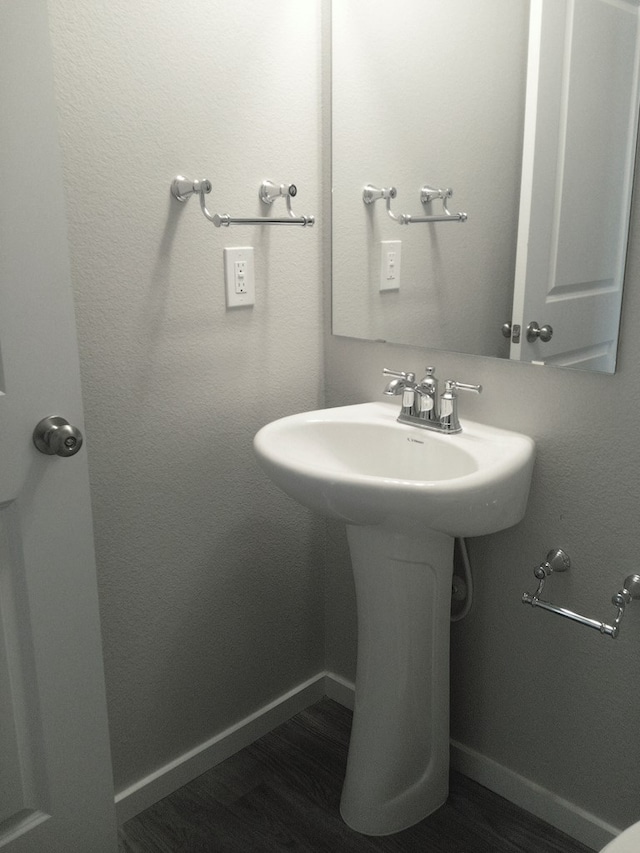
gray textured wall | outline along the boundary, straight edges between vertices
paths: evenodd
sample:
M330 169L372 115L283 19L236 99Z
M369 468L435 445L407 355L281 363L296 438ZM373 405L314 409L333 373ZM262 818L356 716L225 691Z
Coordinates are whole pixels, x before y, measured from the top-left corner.
M297 183L300 210L317 215L320 199L318 99L320 58L319 3L282 0L229 3L188 0L181 3L64 1L50 6L93 499L109 709L116 787L121 789L247 715L322 669L322 525L279 493L256 467L250 441L258 428L270 420L321 403L322 295L320 285L320 229L216 228L205 220L194 198L183 208L169 197L169 183L177 173L213 180L210 209L236 216L259 215L258 188L263 179ZM222 247L255 245L257 295L254 309L225 311Z

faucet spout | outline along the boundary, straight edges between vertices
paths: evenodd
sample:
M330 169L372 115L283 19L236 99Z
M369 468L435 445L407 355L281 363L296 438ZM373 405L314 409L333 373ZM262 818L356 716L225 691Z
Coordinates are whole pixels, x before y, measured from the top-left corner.
M383 392L386 395L391 396L395 396L400 395L403 391L405 386L403 379L397 378L390 381L385 388Z
M383 393L389 396L394 396L402 394L402 401L401 416L412 416L415 411L416 389L415 374L411 372L407 373L383 368L383 375L395 377L388 384Z
M431 366L426 368L426 374L417 386L417 414L420 418L433 423L438 422L440 418L438 388L438 380L435 375L435 367Z

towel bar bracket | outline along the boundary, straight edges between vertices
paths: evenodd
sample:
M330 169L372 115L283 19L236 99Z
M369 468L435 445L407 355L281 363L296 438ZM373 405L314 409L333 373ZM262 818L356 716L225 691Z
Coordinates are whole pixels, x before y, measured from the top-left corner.
M179 175L171 182L171 194L178 202L185 203L192 195L201 193L208 194L211 192L212 186L210 181L206 179L202 180L191 180Z

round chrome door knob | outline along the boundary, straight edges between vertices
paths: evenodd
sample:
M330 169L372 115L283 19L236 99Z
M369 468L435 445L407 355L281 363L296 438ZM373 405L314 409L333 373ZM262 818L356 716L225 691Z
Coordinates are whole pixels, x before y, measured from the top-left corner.
M83 437L80 431L65 419L58 416L49 416L38 423L33 432L33 443L40 452L47 455L57 455L63 457L73 456L79 451L83 443Z
M536 321L532 321L527 327L527 341L533 342L537 339L543 342L547 342L550 341L553 335L553 329L549 324L540 327Z

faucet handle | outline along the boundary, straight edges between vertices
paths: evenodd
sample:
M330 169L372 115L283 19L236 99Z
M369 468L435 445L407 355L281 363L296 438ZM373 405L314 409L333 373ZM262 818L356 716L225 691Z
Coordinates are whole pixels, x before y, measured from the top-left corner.
M458 419L457 408L457 395L455 392L459 390L472 391L476 393L482 393L482 386L458 382L454 380L445 380L445 391L442 395L440 402L440 408L441 422L444 429L450 433L456 433L461 431L461 427Z
M445 392L453 392L457 390L462 390L471 391L477 393L482 393L482 385L478 384L473 384L463 383L453 380L445 380Z
M409 372L398 371L386 368L383 368L383 375L388 376L399 378L411 383L415 382L415 373Z

